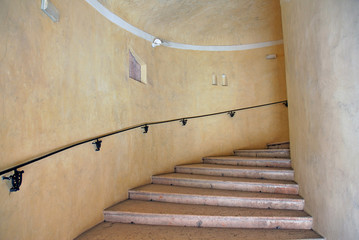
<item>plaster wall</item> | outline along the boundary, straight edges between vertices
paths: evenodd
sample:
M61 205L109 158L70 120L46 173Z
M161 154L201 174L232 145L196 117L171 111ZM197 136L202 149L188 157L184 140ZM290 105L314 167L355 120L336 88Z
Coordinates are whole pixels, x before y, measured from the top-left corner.
M314 229L330 240L344 239L349 240L359 239L359 188L358 175L359 163L358 159L359 151L359 87L358 83L359 71L359 2L348 0L341 1L331 0L322 1L302 0L282 1L281 2L286 60L286 71L289 111L291 154L296 180L300 186L300 193L306 200L306 209L314 218Z
M40 9L40 1L0 0L0 123L0 135L2 139L0 146L0 169L8 168L65 145L140 123L208 113L286 99L283 46L276 46L260 49L237 52L206 52L184 51L160 47L152 49L151 44L120 29L102 17L83 0L53 0L61 15L59 23L53 23ZM19 192L9 194L8 182L0 181L0 239L50 239L57 240L72 239L84 231L103 220L102 210L126 198L128 189L150 182L150 175L173 171L173 165L200 161L204 155L229 154L236 148L264 147L267 142L288 140L288 126L287 109L282 104L238 113L233 119L225 115L189 121L184 128L180 123L152 126L146 135L139 129L105 138L100 152L95 152L90 142L23 168L24 172L23 183ZM128 51L131 47L147 64L148 74L147 85L128 79ZM211 86L213 72L219 77L223 72L228 76L229 86ZM270 61L265 60L265 54L278 53L278 59Z

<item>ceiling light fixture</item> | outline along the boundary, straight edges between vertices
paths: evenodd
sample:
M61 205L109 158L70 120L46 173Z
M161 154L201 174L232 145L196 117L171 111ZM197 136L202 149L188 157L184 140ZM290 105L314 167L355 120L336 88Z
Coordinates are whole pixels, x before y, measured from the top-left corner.
M152 47L154 48L163 44L162 40L158 38L155 38L152 43Z

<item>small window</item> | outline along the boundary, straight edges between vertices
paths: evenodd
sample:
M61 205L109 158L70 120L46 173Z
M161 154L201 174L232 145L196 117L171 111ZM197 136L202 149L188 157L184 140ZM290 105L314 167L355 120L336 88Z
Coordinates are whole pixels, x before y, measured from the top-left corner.
M146 75L147 77L146 68L146 64L137 56L131 48L129 51L129 78L143 83L147 83L147 82Z

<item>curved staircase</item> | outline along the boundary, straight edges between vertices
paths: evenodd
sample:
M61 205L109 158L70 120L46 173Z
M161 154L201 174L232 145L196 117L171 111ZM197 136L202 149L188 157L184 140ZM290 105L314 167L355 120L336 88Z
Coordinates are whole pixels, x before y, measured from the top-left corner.
M76 239L206 239L242 239L246 240L263 239L324 239L312 230L313 218L303 211L304 207L304 200L298 194L299 187L294 181L294 172L290 165L290 158L289 143L268 144L268 149L254 150L235 150L233 156L203 157L203 163L176 166L174 173L152 176L152 184L139 187L129 191L129 199L104 210L104 222L81 235Z

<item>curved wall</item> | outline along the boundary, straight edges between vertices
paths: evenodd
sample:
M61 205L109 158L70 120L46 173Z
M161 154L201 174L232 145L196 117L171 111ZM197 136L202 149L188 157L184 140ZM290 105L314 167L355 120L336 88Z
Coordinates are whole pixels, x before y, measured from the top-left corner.
M120 29L98 13L84 1L52 1L61 14L59 23L53 23L40 9L40 5L35 1L21 1L1 0L0 24L0 104L1 118L0 133L2 137L0 169L4 169L70 143L139 123L207 113L286 99L283 45L238 52L213 52L185 51L162 47L152 48L148 42ZM0 239L72 239L87 229L103 220L102 209L127 198L127 190L142 184L150 183L150 175L173 171L174 165L190 162L200 162L203 155L230 154L234 148L264 147L267 142L288 140L287 109L281 105L238 113L234 118L219 116L189 121L185 127L175 123L150 127L149 133L143 135L140 129L103 139L103 145L100 152L95 152L91 144L85 144L24 168L25 172L20 192L8 194L9 187L6 181L0 181ZM128 50L130 46L147 64L148 73L146 85L128 79ZM211 86L212 74L227 74L229 87ZM265 60L265 54L278 53L278 59L271 61Z

